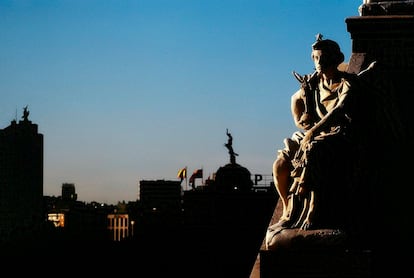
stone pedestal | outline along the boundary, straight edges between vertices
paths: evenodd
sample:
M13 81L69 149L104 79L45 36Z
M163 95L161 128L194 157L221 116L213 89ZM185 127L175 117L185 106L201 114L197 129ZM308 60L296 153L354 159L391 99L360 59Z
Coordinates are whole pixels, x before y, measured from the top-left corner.
M412 185L412 163L403 162L414 155L414 149L412 145L414 141L413 111L414 107L414 88L412 82L414 75L414 1L399 1L398 12L393 12L393 3L388 3L390 8L386 15L379 15L372 12L365 16L346 18L347 29L352 39L352 54L363 54L364 59L362 68L374 60L378 62L377 74L374 85L378 88L377 96L384 104L384 108L378 109L375 116L382 119L385 114L388 121L380 122L385 128L381 128L372 136L372 143L376 151L372 152L371 161L378 168L380 174L372 185L375 195L375 232L372 236L376 242L376 268L390 270L395 273L409 267L408 259L403 254L410 249L412 238L410 230L411 208L412 199L410 194Z
M303 278L312 277L326 278L347 277L357 277L364 278L372 277L372 255L370 251L327 250L316 250L267 251L265 250L260 250L260 278L290 278L299 277Z
M327 278L339 278L348 277L369 278L373 277L374 268L373 270L374 255L371 249L359 249L351 250L341 244L332 244L329 236L326 244L322 244L318 241L323 240L323 236L318 237L314 244L307 240L306 237L312 237L312 231L304 231L304 236L301 240L290 246L283 246L275 250L267 250L264 239L249 278L306 278L310 277ZM281 201L279 200L272 216L269 226L275 224L281 215L282 209ZM291 233L299 233L296 231L288 231ZM301 246L301 242L306 243ZM316 229L314 232L319 233Z

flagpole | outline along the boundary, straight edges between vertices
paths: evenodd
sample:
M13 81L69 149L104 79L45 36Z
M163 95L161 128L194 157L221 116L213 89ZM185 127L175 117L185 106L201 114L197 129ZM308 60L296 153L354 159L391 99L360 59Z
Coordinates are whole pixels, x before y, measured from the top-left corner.
M185 179L186 187L186 191L188 191L188 185L187 174L188 170L187 172L187 165L185 168Z

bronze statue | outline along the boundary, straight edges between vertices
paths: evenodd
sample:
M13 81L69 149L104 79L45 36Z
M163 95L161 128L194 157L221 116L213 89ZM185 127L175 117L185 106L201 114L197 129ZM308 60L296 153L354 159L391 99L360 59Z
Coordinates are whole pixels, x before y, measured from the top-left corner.
M233 138L231 134L228 131L228 129L226 129L226 134L228 137L228 141L225 145L229 152L230 158L230 163L235 164L236 162L235 156L238 156L238 154L234 152L232 145Z
M28 109L28 106L25 106L23 109L23 114L22 118L24 121L28 121L28 117L30 113Z

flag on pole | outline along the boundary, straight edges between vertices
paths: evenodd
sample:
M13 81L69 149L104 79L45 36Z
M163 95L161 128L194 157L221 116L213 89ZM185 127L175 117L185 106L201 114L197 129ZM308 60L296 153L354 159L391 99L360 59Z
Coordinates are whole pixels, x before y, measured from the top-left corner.
M190 183L193 184L194 184L194 180L197 178L202 178L203 176L203 169L198 169L194 171L189 180Z
M177 174L177 178L180 178L182 180L187 178L187 167L183 167L185 168L180 169Z

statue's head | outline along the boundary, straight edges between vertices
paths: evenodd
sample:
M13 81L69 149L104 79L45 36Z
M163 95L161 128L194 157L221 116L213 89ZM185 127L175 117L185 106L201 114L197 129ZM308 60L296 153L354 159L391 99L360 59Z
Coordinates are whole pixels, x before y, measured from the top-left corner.
M340 47L339 46L335 41L327 39L322 39L322 35L318 34L317 37L316 41L312 44L312 59L313 57L313 51L316 50L320 50L325 54L323 55L328 55L331 57L332 63L334 63L336 67L344 61L344 55L341 51Z

